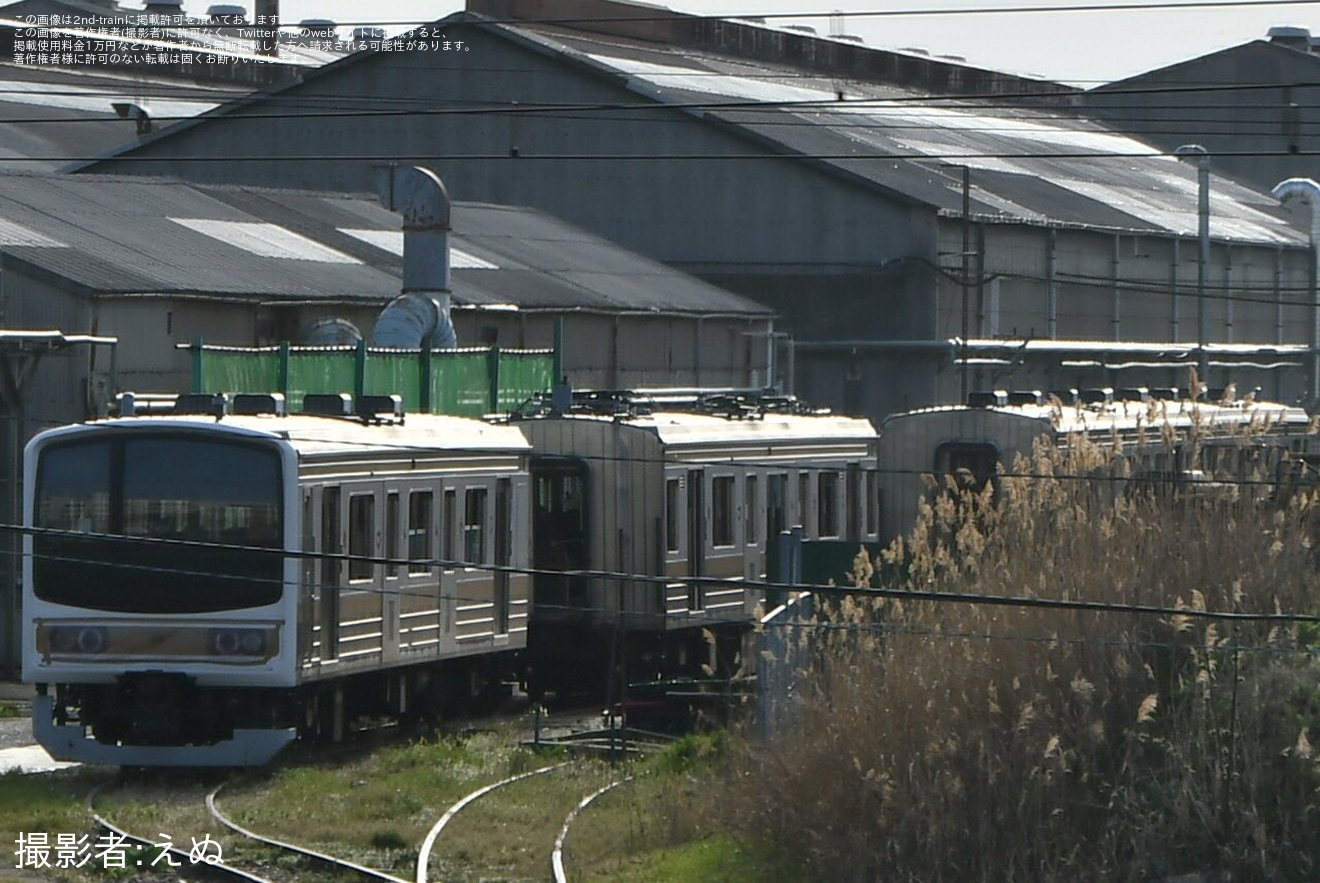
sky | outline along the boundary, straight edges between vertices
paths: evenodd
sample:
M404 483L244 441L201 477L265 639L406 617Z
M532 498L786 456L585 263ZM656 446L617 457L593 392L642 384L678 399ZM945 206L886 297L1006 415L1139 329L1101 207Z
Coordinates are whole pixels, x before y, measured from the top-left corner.
M1189 8L1153 9L1133 0L1085 3L1093 8L1065 10L1086 0L782 0L759 0L753 3L724 0L651 0L657 4L687 12L724 15L793 14L773 23L813 25L821 35L840 31L862 37L867 45L885 49L921 48L931 55L961 56L968 64L1085 86L1109 82L1264 37L1272 26L1289 25L1320 29L1320 2L1296 0L1241 0L1237 4L1205 3ZM355 0L281 0L281 19L329 18L349 28L366 24L381 24L392 34L414 24L433 21L461 8L461 0L397 0L387 6ZM185 11L198 16L204 12L208 0L185 0ZM1054 11L1003 11L1004 6L1020 9L1049 5ZM1125 4L1123 9L1100 9L1095 7ZM226 0L251 6L254 0Z

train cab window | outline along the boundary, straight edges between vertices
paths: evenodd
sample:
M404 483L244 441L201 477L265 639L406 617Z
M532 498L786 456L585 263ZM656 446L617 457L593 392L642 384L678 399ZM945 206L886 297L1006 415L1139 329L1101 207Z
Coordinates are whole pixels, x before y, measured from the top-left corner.
M267 445L234 439L204 441L185 432L149 434L111 432L79 440L54 442L41 449L32 491L32 512L35 526L69 533L33 536L32 590L40 599L98 610L162 613L209 612L270 604L282 597L284 556L263 552L284 548L284 477L279 454ZM205 544L131 543L84 534L113 534Z
M349 581L372 579L374 566L370 558L375 557L375 496L370 494L350 495L349 508Z
M456 490L446 490L443 497L443 507L441 528L443 540L442 556L445 562L445 566L451 568L456 560L455 545L455 534L457 529L456 506Z
M680 479L674 478L666 480L666 489L665 504L666 508L665 529L666 552L674 553L680 551L680 502L679 497Z
M386 577L391 578L397 577L399 571L398 558L399 554L400 506L399 493L391 492L386 497L385 554L387 559L386 570Z
M979 492L995 477L998 460L998 451L992 444L951 442L940 445L935 453L935 470L938 475L954 475L959 490Z
M408 571L410 575L427 573L431 567L430 562L433 556L432 543L432 523L433 493L429 491L416 491L409 494L408 533L408 554L409 564Z
M720 476L712 479L712 544L717 547L726 547L734 545L734 478L730 476Z
M471 488L466 491L465 502L464 535L464 561L469 564L480 564L485 562L485 525L487 490L483 488Z
M754 474L745 476L744 485L745 542L748 545L757 545L760 541L760 528L761 510L758 504L758 477Z
M788 529L787 510L787 474L772 474L767 477L766 509L767 539L772 540Z

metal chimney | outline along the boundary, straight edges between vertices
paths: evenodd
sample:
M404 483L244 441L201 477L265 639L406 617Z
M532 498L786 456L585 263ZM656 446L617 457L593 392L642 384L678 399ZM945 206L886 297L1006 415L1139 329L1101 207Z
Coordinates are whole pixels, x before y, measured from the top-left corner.
M256 52L260 55L274 57L278 55L278 32L279 0L256 0L254 12L257 36Z
M450 230L450 200L442 182L434 172L423 168L390 166L379 170L377 178L378 194L382 205L403 215L403 294L390 303L380 315L373 332L373 342L378 346L452 348L458 344L450 315L450 262L448 238Z

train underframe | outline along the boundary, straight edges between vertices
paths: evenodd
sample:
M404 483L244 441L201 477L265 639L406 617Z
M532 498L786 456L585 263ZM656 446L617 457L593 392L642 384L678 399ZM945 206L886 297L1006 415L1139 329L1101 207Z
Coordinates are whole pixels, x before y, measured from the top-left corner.
M632 685L679 679L704 680L731 680L746 670L749 659L745 648L751 633L750 623L724 623L663 631L610 629L566 622L536 623L529 632L528 661L523 688L538 701L550 694L559 699L587 697L613 703L623 699Z
M260 766L297 738L311 743L342 741L358 724L390 720L434 726L446 717L490 711L507 697L521 667L520 653L514 651L360 673L334 679L313 681L295 688L271 688L200 686L186 673L156 671L127 673L110 684L39 685L34 704L34 735L55 759L132 766Z

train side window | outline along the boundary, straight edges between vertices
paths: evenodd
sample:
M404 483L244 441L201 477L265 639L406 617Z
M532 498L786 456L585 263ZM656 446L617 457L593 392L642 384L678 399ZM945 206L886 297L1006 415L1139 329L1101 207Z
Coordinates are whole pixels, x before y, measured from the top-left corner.
M338 555L342 554L341 535L341 490L337 488L324 488L322 495L321 532L321 546L323 554L321 575L320 646L320 657L324 660L334 659L337 655L339 593L338 588L341 570Z
M398 492L389 492L386 497L385 554L387 559L386 570L386 577L393 578L398 576L399 537L400 527L399 519L400 511L400 501Z
M334 557L342 552L340 541L341 534L340 495L340 488L325 488L322 496L321 547L325 556L322 560L322 569L321 580L323 585L328 587L338 585L339 577L339 560Z
M456 490L446 490L443 497L442 528L442 556L445 562L445 567L452 569L456 560L455 547L455 536L457 528L456 507Z
M878 471L874 469L867 469L865 475L865 491L863 504L865 508L865 530L868 535L874 535L878 533L879 492Z
M667 552L675 553L680 551L681 534L680 527L680 502L679 498L680 480L676 478L666 480L666 493L665 500L666 512L665 531Z
M818 536L823 537L837 537L839 533L839 503L838 499L839 485L839 478L838 473L830 471L820 472L818 479Z
M430 571L432 555L432 527L433 495L432 491L415 491L409 494L408 543L409 574L424 574Z
M788 529L787 512L787 474L780 473L768 475L766 501L767 535L768 540L772 540Z
M810 472L799 472L798 480L797 523L802 527L805 536L810 537L814 535L811 528L810 521L811 510L810 505L811 477Z
M733 520L734 476L720 476L712 478L712 545L716 547L726 547L734 545Z
M374 564L369 559L375 556L375 523L374 509L375 497L371 494L350 495L349 508L349 581L372 579Z
M464 544L465 562L471 565L485 563L485 523L487 490L483 488L471 488L466 491L465 501Z
M760 530L761 510L758 504L758 477L754 474L750 474L745 477L744 484L744 515L746 535L745 539L746 545L757 545L760 541Z

